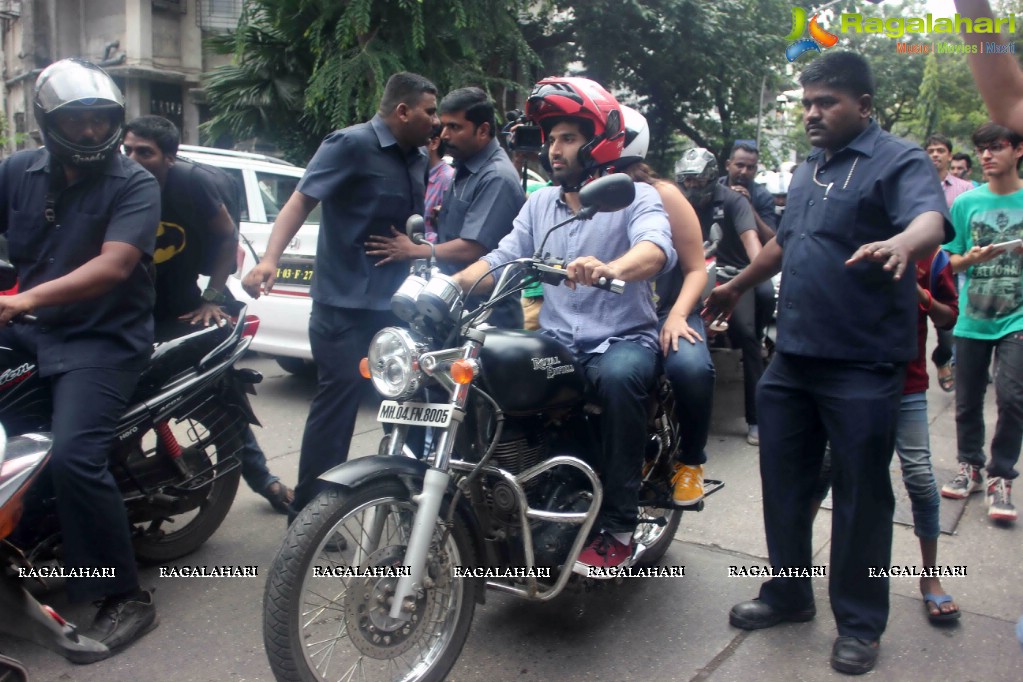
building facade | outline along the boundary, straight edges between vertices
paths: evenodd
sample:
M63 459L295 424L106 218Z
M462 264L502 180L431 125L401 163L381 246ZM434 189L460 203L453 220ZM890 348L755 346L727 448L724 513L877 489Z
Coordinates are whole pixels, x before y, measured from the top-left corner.
M0 0L0 39L3 63L3 154L40 144L32 107L33 85L39 73L49 64L68 57L80 57L102 66L118 83L125 95L127 118L150 114L163 115L180 126L183 143L199 144L198 126L208 115L200 83L200 74L229 59L203 50L202 39L211 32L227 30L236 26L245 0Z

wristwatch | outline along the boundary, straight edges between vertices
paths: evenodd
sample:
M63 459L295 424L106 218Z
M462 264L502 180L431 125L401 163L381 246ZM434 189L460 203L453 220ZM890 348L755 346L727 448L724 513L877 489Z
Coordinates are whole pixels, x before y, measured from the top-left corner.
M205 303L212 303L217 305L221 305L227 302L226 296L218 290L212 287L208 287L202 292L201 297Z

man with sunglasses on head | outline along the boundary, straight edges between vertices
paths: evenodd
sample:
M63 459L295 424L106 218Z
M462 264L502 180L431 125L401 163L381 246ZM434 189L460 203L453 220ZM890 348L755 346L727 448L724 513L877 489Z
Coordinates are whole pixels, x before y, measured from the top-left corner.
M743 292L783 270L779 304L777 352L757 388L757 403L762 423L760 453L765 528L770 564L776 569L800 569L798 576L775 576L762 585L758 598L733 606L729 623L747 631L815 618L816 610L811 582L813 500L826 445L830 441L833 466L833 501L829 593L839 635L832 648L831 665L840 672L859 675L874 668L889 612L889 579L871 576L870 567L890 566L894 501L889 469L893 453L907 363L916 357L919 301L913 262L931 256L942 241L953 237L946 204L933 167L921 148L883 131L872 117L874 82L868 62L858 54L832 50L814 59L800 74L804 126L813 148L806 161L795 168L778 234L745 271L710 294L710 307L727 312Z
M953 271L965 273L965 285L961 291L961 314L954 330L956 346L956 418L959 473L941 489L942 496L960 500L983 488L984 444L984 398L992 352L998 353L998 368L994 375L998 417L991 445L991 459L987 466L986 498L989 519L1002 522L1014 522L1018 515L1011 501L1011 483L1018 474L1015 468L1023 441L1023 275L1023 183L1018 174L1023 154L1023 136L1002 126L986 122L973 135L976 152L989 183L955 199L951 212L956 235L945 248L950 252Z

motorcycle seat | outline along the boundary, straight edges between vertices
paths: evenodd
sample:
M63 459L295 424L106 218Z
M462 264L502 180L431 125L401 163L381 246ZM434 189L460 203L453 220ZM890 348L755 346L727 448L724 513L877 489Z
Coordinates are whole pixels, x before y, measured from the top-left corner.
M149 364L141 374L135 395L143 395L159 388L177 376L193 370L201 360L227 338L233 329L230 325L218 326L213 325L201 328L194 332L157 344L155 348Z

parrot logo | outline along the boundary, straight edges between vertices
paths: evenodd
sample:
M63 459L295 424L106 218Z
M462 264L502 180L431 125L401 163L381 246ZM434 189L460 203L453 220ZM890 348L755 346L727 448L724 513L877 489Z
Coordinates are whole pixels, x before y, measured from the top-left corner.
M170 260L186 249L187 242L185 230L182 226L172 223L161 221L156 234L156 246L154 250L154 264L159 265Z
M807 22L808 11L801 7L792 7L792 29L785 39L792 42L786 49L786 56L789 62L792 62L808 51L815 51L819 53L824 49L830 48L837 44L839 37L819 27L817 13ZM803 38L803 34L809 31L810 38Z

